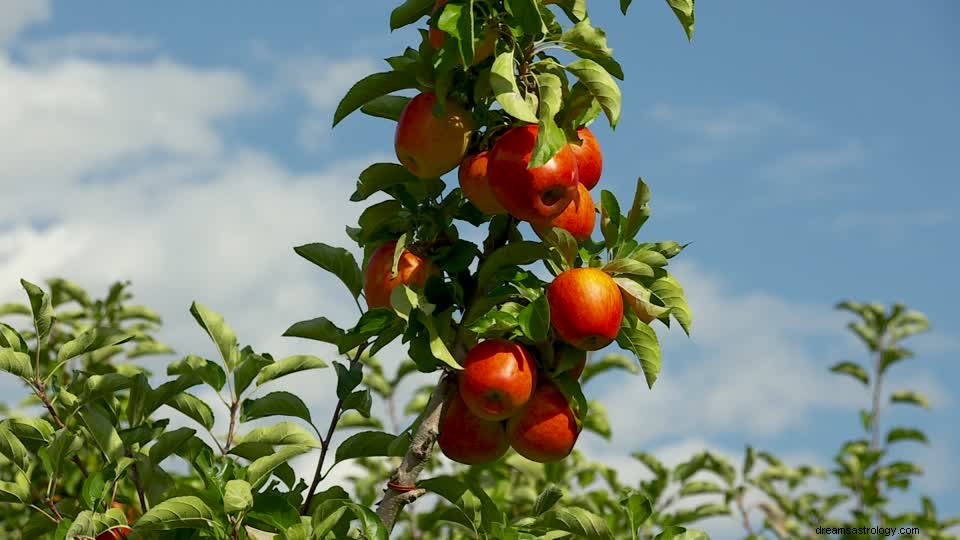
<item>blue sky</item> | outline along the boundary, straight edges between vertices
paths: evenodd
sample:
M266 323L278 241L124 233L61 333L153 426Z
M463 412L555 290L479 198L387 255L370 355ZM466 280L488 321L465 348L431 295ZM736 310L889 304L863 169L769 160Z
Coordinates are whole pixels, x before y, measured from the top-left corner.
M606 159L602 186L627 199L636 176L644 176L653 190L654 216L643 235L693 243L677 267L695 311L694 337L666 336L664 372L652 393L640 381L602 380L588 390L611 410L615 441L584 438L588 451L638 473L622 456L643 448L679 460L702 445L738 456L745 441L828 466L831 452L857 427L856 408L867 401L853 385L825 374L827 365L861 355L831 305L843 298L906 303L929 314L935 331L915 341L920 359L891 375L890 388L914 384L934 396L933 412L908 412L889 419L925 426L933 446L906 450L929 465L923 485L945 512L960 513L960 499L950 492L960 479L957 402L949 390L959 374L960 316L954 306L958 223L953 207L960 196L954 164L960 115L954 102L960 82L960 7L950 1L930 1L921 9L906 3L700 2L695 41L689 45L663 1L636 2L624 18L614 2L590 1L591 18L605 29L625 72L623 117L615 133L598 124L596 131ZM0 180L0 302L17 299L17 278L41 279L58 273L97 288L116 278L131 278L143 302L159 307L169 322L166 336L180 351L201 352L206 345L186 313L195 297L224 312L243 339L265 350L301 350L308 346L277 337L290 322L330 312L346 325L352 318L333 283L299 262L289 247L311 241L347 244L343 229L360 211L345 203L358 173L367 163L393 159L391 124L357 114L331 132L331 110L348 86L412 42L413 29L387 33L390 2L290 2L279 8L253 2L78 3L11 0L0 6ZM719 538L736 530L716 523ZM318 395L312 404L322 410L328 397Z

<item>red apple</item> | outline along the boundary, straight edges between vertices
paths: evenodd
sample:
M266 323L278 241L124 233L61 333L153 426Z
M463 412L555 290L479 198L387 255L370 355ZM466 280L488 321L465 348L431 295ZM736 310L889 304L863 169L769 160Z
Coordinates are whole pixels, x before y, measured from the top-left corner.
M573 152L576 158L580 183L589 190L596 186L600 179L602 174L603 162L602 152L596 139L590 130L585 127L576 130L582 144L572 143L568 145Z
M475 415L486 420L497 421L509 418L524 406L534 392L537 370L532 354L521 344L499 339L485 340L474 347L467 353L459 380L459 390L464 402Z
M569 204L579 199L576 159L569 146L565 146L542 167L528 168L536 141L538 130L538 125L526 125L510 129L497 140L489 155L488 175L494 196L509 213L520 220L531 221L541 221L551 219L561 214Z
M411 286L423 286L429 276L438 272L437 268L429 261L406 250L401 255L398 263L396 276L392 277L393 258L396 245L396 241L391 241L377 248L371 255L364 272L364 294L369 309L391 307L390 298L392 291L397 285L402 283Z
M488 174L489 153L485 151L466 157L460 165L458 173L459 184L466 198L481 211L487 214L502 214L507 212L494 196L490 186Z
M404 166L419 178L437 178L454 169L462 160L466 152L475 124L472 115L457 102L451 99L446 100L442 114L435 116L433 109L438 100L434 92L424 92L413 98L404 108L398 121L395 134L395 149L397 157Z
M597 268L585 267L567 270L558 275L547 288L547 297L549 302L551 322L556 332L563 341L585 350L597 350L611 343L617 337L623 318L623 301L618 285L608 274Z
M445 403L441 415L437 442L444 455L456 462L471 465L493 462L505 454L509 447L503 422L484 420L472 413L466 405L458 391L454 391Z
M545 381L539 384L535 393L523 410L508 421L507 431L510 444L519 454L533 461L544 463L558 461L569 455L576 444L579 434L576 418L564 394L551 382Z
M548 234L551 227L561 228L569 232L578 242L582 242L590 238L596 224L596 214L594 202L587 188L582 184L578 184L579 200L571 203L560 215L548 220L531 224L539 236L544 237Z

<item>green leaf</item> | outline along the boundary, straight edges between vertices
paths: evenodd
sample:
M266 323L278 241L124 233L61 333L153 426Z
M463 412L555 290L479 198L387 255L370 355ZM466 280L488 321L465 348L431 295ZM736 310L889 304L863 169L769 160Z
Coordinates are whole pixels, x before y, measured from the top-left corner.
M100 399L113 396L117 391L129 388L132 383L132 378L116 373L108 373L104 375L91 375L83 384L82 391L78 392L85 402L91 402Z
M369 389L354 391L343 400L342 411L355 410L365 417L369 417L372 404L372 396Z
M624 370L634 375L639 374L641 370L636 361L633 360L625 355L616 353L611 353L603 356L600 360L589 362L585 367L580 379L582 384L586 384L589 380L600 374L610 370Z
M54 477L58 476L64 463L80 449L83 443L71 432L67 428L62 428L56 433L47 447L39 450L39 454L44 468L50 476Z
M0 349L8 348L21 353L29 354L29 348L21 335L12 327L4 323L0 322ZM2 315L2 310L0 310L0 315Z
M295 247L294 251L304 258L338 277L346 286L354 298L358 298L361 292L363 279L361 271L353 254L343 248L335 247L320 243L313 243Z
M419 321L427 328L429 336L429 344L430 350L433 356L455 370L462 370L463 368L452 355L439 333L435 325L434 318L420 311Z
M253 498L251 485L247 482L243 480L231 480L226 483L224 494L224 512L228 514L235 514L246 511L253 507Z
M368 102L360 108L361 112L371 116L395 121L399 121L402 112L411 99L403 96L388 95L384 95Z
M536 110L520 93L514 72L514 54L511 50L498 55L493 64L490 75L490 84L496 100L507 114L519 120L530 123L539 123L536 114Z
M648 324L654 320L659 319L669 314L669 308L657 305L650 301L651 291L633 279L625 277L614 277L614 281L618 284L623 295L626 307L642 321Z
M634 353L639 359L648 387L652 389L661 368L661 349L655 331L649 326L631 315L625 317L616 341L621 347Z
M124 444L110 418L101 408L89 403L80 409L79 415L83 423L99 450L112 462L116 461L124 456Z
M610 191L606 190L601 190L601 232L603 236L605 245L609 251L620 242L620 226L621 212L618 201Z
M199 498L195 496L180 496L163 501L154 506L133 524L134 531L141 533L153 531L170 530L185 528L213 530L221 531L221 525L209 507Z
M690 327L692 323L692 312L685 298L683 289L678 281L672 276L668 274L654 281L649 287L652 293L658 297L665 307L670 309L670 316L674 318L681 326L687 335L690 336Z
M288 421L284 421L274 425L255 428L248 433L237 438L237 445L251 443L258 444L302 446L317 448L321 446L316 437L300 425Z
M34 374L33 368L31 364L31 359L27 354L7 348L0 348L0 370L4 371L25 379L33 378Z
M925 408L930 408L930 402L927 397L914 391L900 390L892 393L890 399L892 403L901 403L915 405Z
M283 391L271 392L260 399L248 399L243 402L240 418L242 422L272 416L287 416L300 418L308 422L312 421L309 410L301 398L291 393Z
M524 241L517 241L500 248L490 254L478 270L477 276L478 286L481 291L486 291L492 277L501 269L509 265L526 265L550 257L546 246L540 242Z
M340 399L346 399L349 394L362 382L363 377L362 364L358 362L352 363L349 368L338 362L334 362L334 367L337 373L338 380L337 389L337 397Z
M560 40L576 55L582 58L592 60L601 66L611 75L623 81L624 76L622 68L612 55L613 51L608 47L605 32L601 29L593 27L588 17L584 18L561 35Z
M581 81L600 104L609 121L611 127L615 128L620 119L622 98L620 89L611 75L597 62L587 59L581 59L565 66L565 67Z
M753 447L747 444L744 457L744 463L742 469L742 473L744 478L746 479L752 470L755 464L755 459L756 455L755 451Z
M586 0L554 0L554 3L560 7L571 20L576 23L587 16L586 5Z
M565 100L565 105L558 119L559 126L568 129L577 129L581 127L590 125L604 111L599 102L583 82L577 81L572 87Z
M282 334L286 337L298 337L338 345L344 338L345 332L325 317L319 317L314 319L298 322L294 324Z
M539 516L553 508L561 499L563 495L563 492L561 488L554 484L550 484L537 498L535 502L533 511L535 516Z
M354 429L358 428L383 429L384 426L382 421L375 417L365 417L357 411L352 410L350 411L345 411L340 417L337 424L337 429Z
M582 390L581 384L573 378L569 371L562 373L556 377L552 381L566 398L577 420L578 426L582 426L583 422L589 413L589 404Z
M167 368L167 375L194 375L198 377L205 383L219 392L225 384L226 380L226 376L222 368L219 364L198 356L192 355L188 355L182 359L171 363Z
M540 11L537 6L537 0L505 0L504 4L508 12L516 18L519 23L524 33L533 36L546 32L546 28L542 19Z
M638 540L637 532L640 526L644 524L653 513L653 509L649 500L641 494L636 492L631 492L620 499L620 503L625 507L630 525L630 529L631 539Z
M612 540L614 537L605 519L579 507L569 507L552 510L543 516L540 521L549 527L571 533L574 537L592 540Z
M417 485L421 488L438 495L455 505L462 506L462 498L464 494L468 490L468 486L456 478L451 476L437 476L437 477L426 479L418 482Z
M339 103L334 115L333 125L334 127L350 114L365 104L377 98L400 90L417 88L418 83L416 78L412 73L405 71L392 71L372 74L365 77L353 85Z
M915 441L924 444L929 444L928 439L924 433L918 429L898 427L890 430L887 435L886 440L888 444L890 444L901 441Z
M588 413L583 425L585 429L596 433L608 440L610 440L612 433L606 409L600 401L590 401L589 406Z
M174 453L196 434L196 430L184 427L172 431L166 432L159 436L154 444L150 447L149 454L150 460L155 466L159 466L161 462Z
M217 346L227 370L232 372L241 358L236 336L232 330L226 323L221 315L210 310L201 304L194 302L189 310L198 323L207 333Z
M695 22L695 0L667 0L667 4L670 6L683 28L688 40L692 40L694 32Z
M633 259L625 258L621 258L609 262L603 268L604 271L612 275L632 275L644 277L653 277L655 274L654 270L650 265Z
M348 512L360 521L360 530L363 538L370 540L388 540L389 534L381 519L370 509L346 499L332 499L324 501L317 508L312 519L313 531L313 538L325 538L331 533L344 515Z
M462 4L446 4L437 22L437 27L457 41L461 58L465 67L474 64L474 23L473 0L467 0Z
M396 437L388 433L379 431L366 431L352 435L342 442L335 452L335 462L340 462L345 460L364 457L403 456L406 451L391 452L390 447Z
M429 15L435 3L435 0L406 0L399 6L392 11L390 17L390 30L392 31L397 29L414 23L424 17Z
M524 335L536 343L546 342L550 328L550 310L546 295L542 295L536 300L525 307L520 313L518 317L519 325Z
M21 279L21 284L27 293L35 326L38 341L43 342L48 336L52 328L54 316L50 296L36 285L25 280Z
M864 368L855 363L846 361L848 362L841 362L834 365L830 368L831 372L847 375L856 379L865 385L869 385L869 376Z
M237 368L234 373L234 393L239 396L244 392L263 369L273 364L274 360L267 355L262 355L254 353L248 346L241 353L241 360Z
M264 368L260 373L257 379L258 386L266 382L280 378L284 376L306 370L326 368L327 364L321 359L315 356L307 355L294 355L282 359Z
M275 452L271 454L257 459L250 464L247 469L247 480L251 485L253 489L258 489L263 483L267 481L273 472L294 457L308 452L316 446L294 445L289 445L279 449Z
M578 252L578 244L575 238L567 230L557 227L551 227L550 231L544 236L543 240L560 255L564 269L574 268Z
M181 393L172 397L167 404L198 423L207 429L212 429L214 422L214 416L211 408L207 403L193 395L188 393Z
M15 473L15 482L0 481L0 503L27 503L30 499L30 481L25 473L19 471Z
M725 493L725 489L721 486L713 482L707 481L692 481L684 483L679 492L681 496L685 496L720 493Z
M55 432L53 426L44 419L31 417L13 417L0 422L0 426L5 426L21 442L30 450L35 451L39 448L47 446L51 440Z
M650 189L640 176L638 177L637 184L632 204L627 216L626 224L624 224L622 236L624 240L630 240L634 238L650 216L651 212L649 207L649 203L651 199Z
M28 470L30 463L29 453L25 446L6 425L0 425L0 453L8 459L21 470L25 472Z
M338 350L340 354L345 354L361 344L389 329L397 320L397 315L393 310L385 308L374 308L364 312L361 316L355 327L348 331L338 345Z
M360 202L379 192L387 192L396 186L413 187L417 182L425 182L418 178L402 165L394 163L376 163L369 166L360 174L356 189L349 199L354 202Z
M122 344L134 338L135 335L117 330L104 328L93 328L82 333L74 339L62 345L58 352L58 361L63 362L80 355L106 347Z

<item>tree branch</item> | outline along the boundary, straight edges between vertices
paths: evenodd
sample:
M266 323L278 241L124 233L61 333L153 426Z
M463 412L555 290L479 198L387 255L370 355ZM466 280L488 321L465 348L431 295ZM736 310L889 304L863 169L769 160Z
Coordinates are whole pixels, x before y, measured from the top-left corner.
M58 429L63 429L65 425L53 405L46 393L46 387L42 380L34 381L33 389L36 395L50 414L54 422ZM85 466L76 455L72 455L71 460L78 468L85 479L89 476Z

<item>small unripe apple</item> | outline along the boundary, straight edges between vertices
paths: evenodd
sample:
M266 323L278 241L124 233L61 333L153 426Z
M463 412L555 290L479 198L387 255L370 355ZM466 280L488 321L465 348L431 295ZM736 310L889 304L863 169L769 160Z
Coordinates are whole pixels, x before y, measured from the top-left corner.
M560 215L570 203L579 199L576 159L569 145L563 147L542 167L528 168L536 142L538 125L526 125L510 129L499 138L490 152L488 170L490 185L495 197L508 212L518 219L530 222L548 220Z
M547 295L552 326L563 341L585 350L598 350L610 344L617 337L623 318L623 301L619 287L610 275L597 268L585 267L567 270L558 275L547 288Z
M513 415L525 405L534 391L537 374L537 369L533 356L522 344L499 339L491 339L479 343L467 353L459 379L459 391L466 405L477 416L486 420L497 421L506 419Z
M458 172L459 184L466 198L481 211L487 214L502 214L507 212L502 205L498 202L490 187L488 172L489 154L486 150L466 157L460 165Z
M594 203L588 189L582 184L578 184L579 200L571 203L560 215L548 220L531 224L537 234L543 238L548 234L551 227L556 227L566 230L579 242L583 242L590 238L595 227L596 219L596 212Z
M446 99L443 111L439 116L434 115L434 107L437 103L437 95L432 92L425 92L418 95L408 102L401 113L395 132L395 151L400 162L418 178L437 178L457 167L466 153L475 123L470 113L454 100Z
M571 143L568 145L573 152L577 162L579 179L580 183L589 190L596 186L600 179L602 174L603 162L602 153L595 137L587 127L583 127L577 130L577 134L582 144Z
M377 248L371 255L364 272L364 294L369 309L391 307L390 297L394 288L401 283L410 286L423 286L430 275L436 274L438 270L433 263L406 250L401 255L398 263L396 276L392 277L393 258L396 247L396 241L391 241Z
M576 444L579 434L576 418L564 394L551 382L545 380L539 384L535 393L523 410L508 421L507 431L510 445L522 456L533 461L544 463L558 461L569 455Z
M442 409L437 442L443 454L452 460L464 464L473 465L493 462L503 456L509 448L505 428L502 422L485 420L472 413L464 402L458 391L453 391L445 403Z

